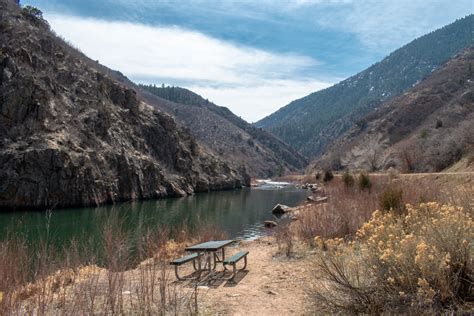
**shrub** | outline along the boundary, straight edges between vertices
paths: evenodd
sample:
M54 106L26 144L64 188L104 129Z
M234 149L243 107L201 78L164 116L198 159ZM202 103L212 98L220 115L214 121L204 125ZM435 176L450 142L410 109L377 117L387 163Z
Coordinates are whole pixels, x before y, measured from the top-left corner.
M39 9L35 7L28 5L22 8L22 10L23 14L34 19L34 20L39 21L46 22L46 21L43 17L43 12Z
M371 179L367 173L364 172L359 175L358 184L360 190L371 189L372 185Z
M350 187L354 185L354 178L352 174L347 170L343 173L342 177L343 183L344 183L346 187Z
M25 14L29 14L30 15L38 18L42 18L43 16L43 12L39 9L35 7L28 5L22 9Z
M420 137L423 139L427 138L428 136L428 130L424 129L421 131Z
M379 204L380 209L384 211L395 210L393 211L400 212L403 208L403 190L399 187L389 184L382 193L380 197Z
M330 182L334 177L333 173L329 170L325 171L323 179L324 182Z
M310 288L318 306L332 312L362 313L379 314L385 311L410 314L419 312L431 314L456 310L461 314L470 307L466 304L474 293L473 283L474 263L474 222L469 212L460 207L431 202L415 207L408 205L405 216L396 216L391 212L383 213L379 211L374 212L372 218L359 229L353 242L344 243L340 239L322 240L317 238L318 243L329 250L320 255L317 261L316 283Z
M315 176L315 178L318 182L321 178L321 175L318 171Z
M293 240L293 234L291 231L289 223L280 223L280 225L276 227L276 228L274 232L274 236L278 245L278 250L280 253L283 252L285 253L286 257L291 257L293 250L294 243Z

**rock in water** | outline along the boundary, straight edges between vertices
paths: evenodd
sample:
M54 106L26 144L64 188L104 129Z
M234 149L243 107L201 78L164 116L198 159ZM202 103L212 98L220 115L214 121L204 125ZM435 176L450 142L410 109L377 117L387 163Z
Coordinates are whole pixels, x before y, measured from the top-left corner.
M46 22L21 10L16 1L0 0L1 13L0 34L0 191L0 208L42 208L96 205L102 203L132 199L142 199L184 195L199 191L230 189L249 184L249 179L243 172L232 169L226 162L209 153L186 131L181 128L171 117L160 112L141 100L135 92L109 76L112 71L91 60L65 43L51 32Z
M289 208L288 206L280 204L278 204L272 209L272 213L275 214L283 214L287 212L288 212Z

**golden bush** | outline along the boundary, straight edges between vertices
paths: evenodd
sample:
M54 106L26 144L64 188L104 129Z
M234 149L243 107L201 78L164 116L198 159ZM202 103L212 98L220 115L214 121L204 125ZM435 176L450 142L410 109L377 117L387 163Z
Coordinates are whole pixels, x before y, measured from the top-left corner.
M420 204L417 208L407 204L405 215L397 215L393 212L383 213L379 211L374 212L372 218L357 231L355 240L349 243L341 243L340 239L336 240L322 240L318 236L314 242L329 250L319 260L321 278L331 285L333 303L325 302L353 311L379 311L394 306L408 306L420 308L443 308L463 305L469 297L473 297L473 266L474 220L464 208L434 203ZM329 295L319 292L316 296L324 301L329 299Z

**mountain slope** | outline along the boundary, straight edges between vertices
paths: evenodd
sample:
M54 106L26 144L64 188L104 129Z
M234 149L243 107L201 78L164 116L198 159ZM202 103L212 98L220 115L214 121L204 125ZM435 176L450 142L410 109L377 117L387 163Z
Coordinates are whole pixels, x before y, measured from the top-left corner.
M324 167L339 165L353 169L365 168L374 170L392 167L408 172L430 172L443 170L464 157L468 165L474 163L474 46L472 46L450 60L440 69L403 95L388 102L374 112L362 119L359 125L352 128L336 143L329 148L328 152L315 162L315 166Z
M277 174L285 170L294 171L306 167L307 161L286 144L268 132L253 126L235 115L227 108L218 106L187 89L176 87L161 87L140 85L141 89L161 98L166 99L172 102L156 102L149 94L141 93L147 101L170 114L190 130L193 135L204 144L226 160L231 162L236 169L244 167L251 176L267 177Z
M390 54L389 56L360 73L324 90L316 92L293 102L267 117L256 123L257 126L265 128L296 148L306 156L313 157L321 154L330 143L339 137L363 116L369 113L386 101L401 94L415 85L442 65L451 57L472 43L472 25L474 25L474 15L470 15L453 23L417 39Z
M14 0L0 0L0 166L0 209L95 205L100 203L124 200L186 195L193 192L233 188L249 183L249 179L245 173L233 169L221 159L206 151L189 133L184 130L169 116L158 111L138 98L135 91L120 83L98 67L92 67L90 60L55 36L42 18L20 8Z

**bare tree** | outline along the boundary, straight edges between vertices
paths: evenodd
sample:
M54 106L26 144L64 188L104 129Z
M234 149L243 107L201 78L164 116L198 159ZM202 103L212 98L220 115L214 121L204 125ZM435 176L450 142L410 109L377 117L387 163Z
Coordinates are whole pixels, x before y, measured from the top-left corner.
M370 170L371 171L375 171L379 169L380 167L380 160L382 152L382 148L380 147L379 143L376 139L372 139L368 142L367 146L366 151L367 149L366 157Z

